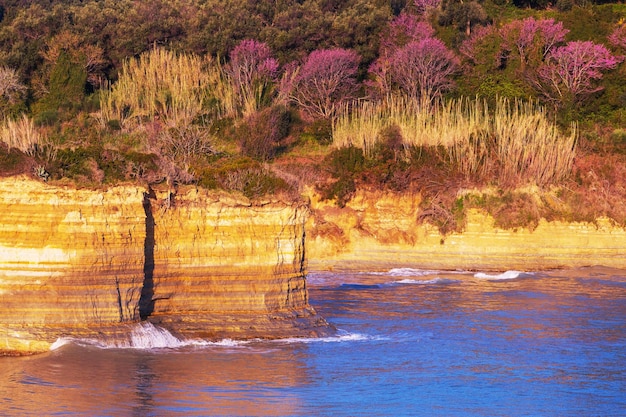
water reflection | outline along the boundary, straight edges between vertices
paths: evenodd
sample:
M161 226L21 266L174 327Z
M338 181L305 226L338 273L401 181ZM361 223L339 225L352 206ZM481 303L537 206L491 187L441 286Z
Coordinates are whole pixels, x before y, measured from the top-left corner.
M18 358L0 358L0 388L4 410L12 415L44 415L69 412L80 415L233 415L252 415L275 416L296 414L300 407L300 399L288 388L301 384L307 379L302 361L302 355L295 346L283 346L278 350L269 344L231 348L188 348L184 350L155 352L112 349L108 350L70 345L41 356Z
M120 350L68 345L42 356L27 358L0 358L0 415L161 415L298 416L321 415L343 416L364 415L372 416L563 415L623 415L626 406L626 274L622 271L595 268L586 270L541 272L514 279L479 279L471 273L433 273L406 277L399 273L338 273L318 274L309 282L310 298L317 311L349 336L336 343L323 340L295 343L291 341L249 343L244 345L192 347L166 351Z

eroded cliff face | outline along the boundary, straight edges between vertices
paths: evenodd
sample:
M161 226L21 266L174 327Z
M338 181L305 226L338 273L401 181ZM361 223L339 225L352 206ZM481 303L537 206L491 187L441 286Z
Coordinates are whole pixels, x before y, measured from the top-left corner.
M254 208L249 202L218 194L200 193L192 189L173 198L169 195L151 196L144 188L131 186L109 188L105 191L79 190L52 186L22 178L0 179L0 352L12 354L46 351L58 337L96 338L123 337L131 324L145 319L158 323L184 337L231 337L235 338L295 336L322 333L329 326L309 307L305 283L304 234L306 207L275 202Z
M23 351L28 352L45 350L58 336L70 334L79 337L92 337L100 333L112 332L119 323L127 323L139 320L138 306L143 280L143 264L145 229L142 189L134 187L117 187L104 191L77 190L47 186L41 183L17 178L0 179L0 351Z
M609 219L599 219L593 224L541 220L536 228L501 229L495 226L493 218L479 210L468 210L464 231L443 236L436 227L419 221L421 196L417 195L371 192L360 192L341 210L333 202L321 200L311 192L312 215L307 226L307 252L311 269L349 268L355 265L381 269L407 266L428 269L503 270L511 269L530 270L597 265L621 268L626 267L626 230L613 224Z
M317 317L309 305L305 279L306 262L304 249L305 225L309 208L301 203L288 204L276 201L270 201L252 206L246 199L236 199L232 195L190 189L171 200L166 193L157 194L153 200L154 239L156 243L153 254L154 264L152 289L146 287L153 301L145 310L150 313L150 321L189 336L204 338L234 337L238 338L269 337L275 338L314 333L325 328L326 323Z

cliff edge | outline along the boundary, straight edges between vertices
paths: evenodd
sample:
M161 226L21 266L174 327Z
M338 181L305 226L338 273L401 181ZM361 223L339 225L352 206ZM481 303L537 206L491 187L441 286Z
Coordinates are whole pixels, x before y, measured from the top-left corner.
M362 268L384 269L407 266L429 269L464 270L543 270L557 268L571 268L598 265L620 268L625 268L626 230L607 218L599 218L594 222L572 222L540 219L534 227L499 227L493 218L483 210L472 208L466 210L463 230L442 234L437 227L423 221L424 213L420 206L422 197L418 194L366 191L360 191L341 209L331 201L323 201L314 193L310 194L312 215L307 226L307 251L310 269L351 268L352 264Z
M191 188L176 196L166 193L157 194L136 186L120 186L104 190L78 190L15 177L0 179L0 353L22 354L46 351L58 337L101 339L124 337L132 323L147 320L161 325L182 338L239 338L308 336L328 331L328 324L309 306L305 280L304 231L307 208L301 204L270 201L258 206L225 194L201 192Z

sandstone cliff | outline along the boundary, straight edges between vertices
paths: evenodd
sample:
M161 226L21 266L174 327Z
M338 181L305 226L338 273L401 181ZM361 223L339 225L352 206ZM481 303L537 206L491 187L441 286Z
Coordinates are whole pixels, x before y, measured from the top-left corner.
M305 281L304 242L305 206L274 202L254 208L249 202L218 194L190 190L172 199L170 195L150 197L143 188L131 186L114 187L105 191L79 190L52 186L21 178L0 179L0 351L7 353L30 353L46 350L60 336L104 339L124 336L130 325L144 319L163 324L183 337L280 337L315 333L328 327L309 306Z
M154 250L146 259L153 258L154 264L152 289L145 287L151 294L152 304L145 309L150 315L150 320L174 331L200 338L233 337L240 338L263 337L291 337L325 324L309 306L305 280L306 262L304 248L305 225L309 209L301 203L288 204L270 201L252 206L246 199L237 199L230 195L192 189L170 201L165 193L153 200Z
M307 226L307 251L310 269L349 268L353 265L381 269L408 266L430 269L500 270L512 269L531 270L598 265L620 268L626 267L626 229L615 225L608 219L597 219L595 223L551 221L541 220L536 228L503 229L496 226L493 218L479 210L471 209L467 212L466 224L462 232L443 235L432 225L419 221L421 196L415 195L374 192L360 192L341 210L333 202L320 200L315 194L311 194L312 215Z

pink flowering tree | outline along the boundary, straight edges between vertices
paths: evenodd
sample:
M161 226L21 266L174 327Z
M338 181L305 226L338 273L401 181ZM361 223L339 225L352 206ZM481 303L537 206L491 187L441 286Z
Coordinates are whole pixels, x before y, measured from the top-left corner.
M393 53L396 49L405 45L410 42L433 37L436 32L428 22L421 20L418 16L402 13L391 21L381 37L380 51L382 55Z
M418 98L425 96L429 98L440 96L442 92L449 90L453 86L452 75L457 71L458 61L456 57L445 45L441 40L434 38L426 38L418 41L414 41L399 49L392 55L390 70L392 80L410 96Z
M243 40L230 52L230 60L225 69L231 81L240 106L243 108L244 114L249 114L259 109L265 96L267 96L278 71L278 61L272 57L271 49L264 43L253 40Z
M490 60L498 66L496 62L491 59L493 58L486 55L494 55L492 50L492 54L486 54L487 44L495 44L498 49L501 42L499 42L500 38L497 27L491 25L487 25L485 26L481 26L474 30L470 36L464 39L459 48L459 52L472 63L476 64L486 59Z
M622 48L620 49L626 50L626 24L623 24L618 27L609 35L608 39L611 44L617 48Z
M521 21L517 20L505 25L501 30L501 34L508 48L517 52L522 70L526 68L527 65L531 64L535 66L539 65L558 44L564 41L566 34L570 31L563 27L562 22L555 22L554 19L546 19L536 20L532 16Z
M334 49L318 50L311 52L304 63L291 77L291 99L298 105L308 118L333 118L341 106L348 101L356 98L358 87L356 80L360 58L356 52L339 48Z
M545 61L538 69L537 74L536 85L541 93L558 107L580 101L591 94L602 89L595 81L602 79L604 71L613 69L622 61L622 57L616 57L603 45L594 43L590 41L574 41L555 49L549 53Z
M368 70L371 79L366 83L372 91L372 95L387 95L392 89L393 82L392 75L393 56L401 48L412 42L419 41L432 38L436 32L428 22L421 20L418 16L402 13L391 21L381 37L380 51L379 58L371 64Z

